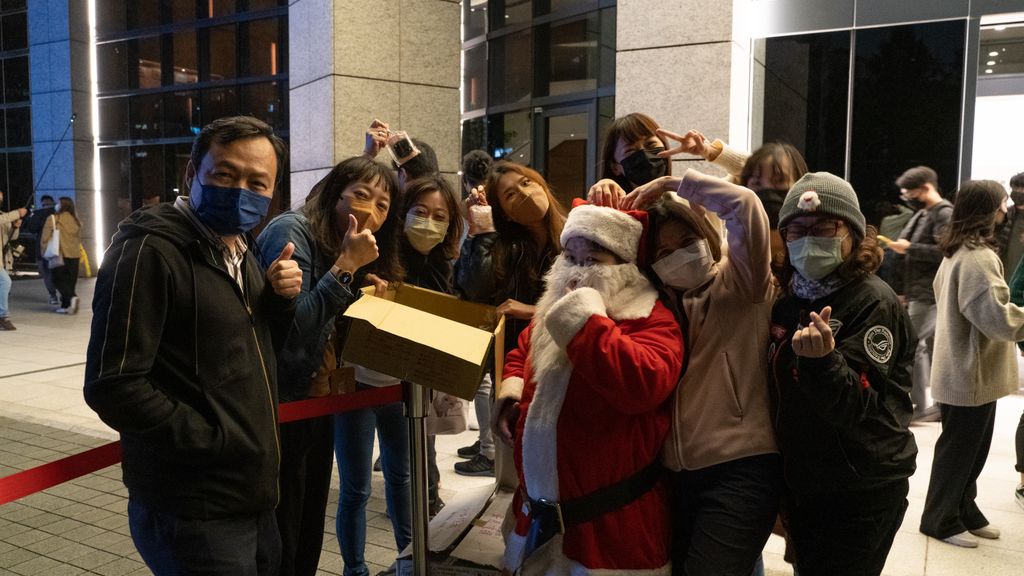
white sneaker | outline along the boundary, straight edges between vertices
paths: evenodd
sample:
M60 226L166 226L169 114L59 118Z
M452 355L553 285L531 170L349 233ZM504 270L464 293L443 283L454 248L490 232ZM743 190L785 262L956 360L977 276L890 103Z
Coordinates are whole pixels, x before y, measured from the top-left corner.
M75 296L71 298L70 305L68 309L68 314L77 314L79 307L79 297Z
M979 529L969 530L970 533L977 537L992 540L1000 538L1000 530L989 525L987 525Z
M69 314L68 309L64 308L58 308L54 310L55 313L62 314Z
M971 536L968 532L961 532L961 533L942 539L943 542L957 546L967 548L977 548L979 545L979 541Z

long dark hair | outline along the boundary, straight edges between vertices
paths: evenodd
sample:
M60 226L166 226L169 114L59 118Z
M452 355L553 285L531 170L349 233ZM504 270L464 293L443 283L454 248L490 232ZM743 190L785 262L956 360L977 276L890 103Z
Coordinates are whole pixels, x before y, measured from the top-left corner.
M964 183L956 193L954 206L950 221L937 244L944 256L951 257L963 246L974 248L979 247L996 248L996 243L994 231L996 218L1002 204L1006 197L1006 192L999 183L991 180L973 180Z
M404 200L401 210L401 218L405 218L409 211L423 195L437 191L441 194L449 214L448 227L444 238L441 243L431 250L429 257L438 256L448 261L457 258L464 225L460 210L461 203L452 187L444 177L435 174L418 178L407 183L404 193ZM402 242L409 242L403 233Z
M77 217L75 204L72 198L65 196L59 198L60 214L66 213L72 216L72 217L81 227L81 223Z
M661 231L666 223L673 220L678 221L707 242L709 251L714 262L719 262L722 256L721 241L721 236L707 218L699 215L680 201L676 200L674 193L666 192L658 201L647 209L649 226L646 253L646 262L653 264L657 253L657 248Z
M743 166L740 175L740 185L745 186L753 175L754 171L767 161L770 163L772 181L784 180L789 182L790 186L808 172L807 164L801 153L793 145L782 142L770 142L761 146L748 157Z
M402 229L402 220L394 208L402 205L402 192L392 171L382 164L362 156L357 156L343 161L334 167L328 175L314 187L318 190L309 197L302 210L308 221L310 229L319 250L333 260L340 252L345 230L338 229L335 209L343 191L353 182L378 183L390 196L390 206L384 223L374 234L379 250L379 256L373 263L362 269L363 272L373 273L388 282L401 280L404 275L398 252L398 242Z
M614 157L615 150L618 142L621 139L629 143L645 140L651 137L661 138L656 132L660 127L654 119L643 113L635 112L616 119L612 123L607 130L604 139L601 157L601 170L603 179L616 179L621 177L614 174L613 165L617 163ZM666 167L668 175L671 175L671 160L669 160ZM663 145L667 147L666 143L662 140Z
M557 254L561 251L560 237L566 218L564 210L552 193L547 183L539 173L525 166L507 161L498 161L492 168L488 176L485 186L488 204L492 207L492 218L498 237L494 247L493 258L496 281L498 286L504 286L516 263L511 261L512 245L517 244L522 247L522 261L528 274L527 280L533 285L538 286L544 273L545 253ZM545 219L548 239L545 249L538 246L528 228L512 220L502 208L498 196L498 184L502 177L510 172L524 176L539 184L548 198L549 206Z

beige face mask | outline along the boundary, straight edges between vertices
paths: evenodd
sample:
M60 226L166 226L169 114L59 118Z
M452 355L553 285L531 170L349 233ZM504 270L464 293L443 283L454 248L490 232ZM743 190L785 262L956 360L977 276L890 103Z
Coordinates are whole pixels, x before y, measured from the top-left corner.
M372 232L378 231L383 224L387 214L381 214L372 201L350 198L348 204L350 213L356 218L360 230L364 229L368 229Z
M530 225L541 221L546 216L549 206L548 200L542 189L537 188L528 195L523 195L516 198L508 208L508 216L514 221L523 225Z

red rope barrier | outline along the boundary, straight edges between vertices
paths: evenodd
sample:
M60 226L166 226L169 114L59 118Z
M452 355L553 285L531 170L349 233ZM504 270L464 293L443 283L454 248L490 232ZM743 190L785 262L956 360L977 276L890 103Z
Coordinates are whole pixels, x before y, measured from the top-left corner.
M121 462L121 442L110 443L52 462L11 475L0 479L0 505L10 502ZM284 423L365 408L403 400L401 386L391 386L382 388L373 388L348 394L316 398L283 404L279 408L279 422Z

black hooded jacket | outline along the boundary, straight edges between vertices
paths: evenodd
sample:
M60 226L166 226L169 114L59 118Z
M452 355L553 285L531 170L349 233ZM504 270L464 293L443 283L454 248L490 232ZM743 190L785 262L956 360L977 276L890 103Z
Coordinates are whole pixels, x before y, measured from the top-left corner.
M271 510L277 505L280 450L276 423L277 397L275 358L271 338L271 320L287 321L289 302L274 295L254 252L256 244L251 241L243 262L245 293L228 272L221 252L171 203L135 213L121 223L99 271L95 291L85 379L85 400L104 422L120 433L123 447L123 477L131 497L156 510L185 518L209 519Z

